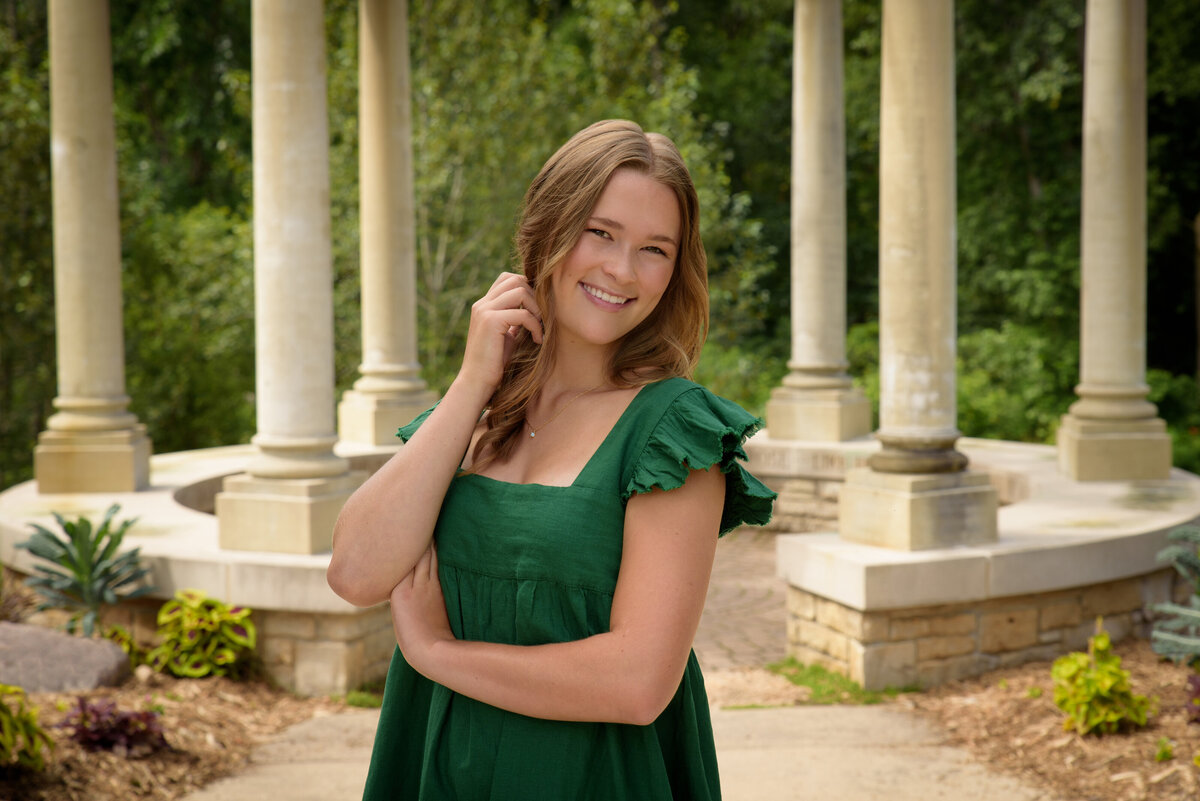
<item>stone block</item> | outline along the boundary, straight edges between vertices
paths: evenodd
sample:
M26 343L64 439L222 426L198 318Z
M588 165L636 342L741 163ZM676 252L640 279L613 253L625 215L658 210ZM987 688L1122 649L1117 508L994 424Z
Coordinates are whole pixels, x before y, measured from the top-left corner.
M1051 630L1041 631L1038 636L1039 643L1045 644L1060 643L1063 641L1063 631L1060 629L1053 629Z
M907 618L893 618L890 622L889 638L894 641L901 640L913 640L931 635L931 620L926 617L911 617Z
M345 641L361 639L369 632L380 627L381 617L389 629L391 625L389 613L386 605L347 614L324 614L314 615L316 624L316 639Z
M1024 609L1005 612L994 612L981 615L980 624L980 650L985 653L994 653L1017 650L1029 647L1038 642L1038 609Z
M906 687L916 685L918 677L915 642L864 644L852 641L850 645L849 664L849 677L868 690L878 691L891 687Z
M295 662L295 641L287 638L275 637L259 639L258 652L265 665L276 665L293 666Z
M1035 661L1051 662L1065 652L1061 645L1051 644L1043 644L1024 649L997 654L997 667L1011 667Z
M871 403L858 389L801 389L783 386L773 390L766 407L766 418L770 436L775 440L794 440L818 442L834 442L855 439L871 433Z
M1176 574L1173 569L1168 571L1162 571L1145 576L1141 579L1141 598L1143 607L1155 604L1169 602L1171 598L1171 592Z
M438 400L435 394L427 391L375 393L349 390L343 396L337 410L339 440L358 444L388 446L397 444L396 431Z
M1171 443L1164 421L1158 418L1146 420L1086 420L1067 414L1062 417L1057 434L1059 469L1076 481L1124 481L1165 479L1169 477L1172 461Z
M843 661L839 661L826 654L796 643L789 642L786 651L787 655L801 664L808 666L819 666L826 669L844 676L848 676L848 664Z
M1047 605L1041 608L1039 615L1039 629L1044 632L1049 630L1077 626L1082 620L1082 607L1078 601L1066 600Z
M839 503L839 534L847 541L900 550L918 550L995 542L997 528L997 504L996 493L985 474L969 471L936 475L881 474L868 468L857 468L848 472Z
M291 689L302 695L321 695L342 694L361 686L364 674L364 651L362 642L349 643L335 642L297 642L295 650L294 683Z
M227 550L261 551L297 554L314 554L329 550L335 521L346 500L366 477L364 473L355 472L339 476L317 479L264 479L242 474L226 477L222 492L217 494L215 504L218 521L220 547Z
M844 662L848 660L848 649L851 638L844 634L814 622L803 620L792 620L789 625L789 640L829 655L836 660Z
M980 654L970 654L950 658L918 663L917 672L917 685L923 688L933 687L955 681L980 675L996 667L996 657Z
M973 613L960 613L949 615L944 615L930 618L930 634L946 636L971 634L976 632L978 623L977 615Z
M1099 616L1106 616L1116 613L1126 613L1144 606L1139 579L1129 579L1088 588L1083 591L1081 601L1082 616L1087 619L1093 619Z
M40 494L135 492L149 487L149 462L152 446L144 425L136 424L130 429L96 432L47 430L40 434L34 452L34 473Z
M974 637L961 635L924 638L917 640L917 660L922 663L931 660L938 660L973 653L976 649L977 645Z
M282 637L301 640L313 640L316 636L316 616L312 614L269 611L255 613L256 622L260 635L266 637Z
M816 596L789 585L787 592L787 604L789 614L800 619L816 620Z

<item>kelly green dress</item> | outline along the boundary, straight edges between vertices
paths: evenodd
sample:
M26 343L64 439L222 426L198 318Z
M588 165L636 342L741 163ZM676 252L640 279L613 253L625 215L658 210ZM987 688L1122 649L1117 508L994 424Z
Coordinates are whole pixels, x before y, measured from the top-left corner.
M459 639L526 645L571 641L607 631L622 550L625 503L633 493L681 487L689 470L719 465L726 476L726 495L720 530L722 534L742 523L763 524L769 519L774 494L741 466L742 443L761 423L735 404L685 379L669 379L641 389L571 487L507 483L472 474L460 474L450 483L435 530L441 582L452 629ZM396 650L389 670L364 799L558 800L685 799L700 801L721 797L707 697L695 653L690 654L680 686L664 712L652 725L565 722L524 717L462 696L417 674ZM406 441L430 413L426 412L399 431Z

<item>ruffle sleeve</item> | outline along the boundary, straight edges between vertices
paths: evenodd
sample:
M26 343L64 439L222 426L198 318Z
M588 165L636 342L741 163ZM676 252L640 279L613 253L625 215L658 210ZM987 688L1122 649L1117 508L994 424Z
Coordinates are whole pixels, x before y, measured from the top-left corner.
M762 426L762 422L731 401L715 395L697 384L676 397L650 432L622 492L622 501L637 493L646 493L657 487L664 490L675 489L683 485L690 471L719 465L726 478L726 491L720 527L722 535L742 524L763 525L769 521L776 494L745 469L742 463L747 457L743 447L744 441Z
M421 413L409 423L399 428L396 435L405 443L411 438L432 412L437 406L436 402L435 404Z

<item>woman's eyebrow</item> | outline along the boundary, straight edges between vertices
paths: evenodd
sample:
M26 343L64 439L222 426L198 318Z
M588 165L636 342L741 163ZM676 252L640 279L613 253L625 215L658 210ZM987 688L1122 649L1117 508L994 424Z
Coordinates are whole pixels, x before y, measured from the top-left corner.
M604 226L618 230L623 231L624 227L620 222L608 218L596 216L589 217L589 223L598 223ZM648 237L649 240L666 242L678 247L678 244L674 238L663 234L653 234Z

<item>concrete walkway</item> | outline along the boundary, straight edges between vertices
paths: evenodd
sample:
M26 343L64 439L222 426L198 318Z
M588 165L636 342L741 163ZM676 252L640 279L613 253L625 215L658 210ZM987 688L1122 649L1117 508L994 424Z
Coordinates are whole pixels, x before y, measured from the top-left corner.
M945 745L945 734L897 704L877 706L797 706L757 709L713 709L713 720L724 798L728 801L792 800L837 801L925 801L969 799L973 801L1054 801L1054 797L974 764L965 751ZM350 710L297 724L257 750L248 769L186 797L185 801L257 801L264 798L297 801L357 801L361 797L378 711ZM720 543L705 612L694 646L706 674L755 667L784 658L784 584L774 576L774 537L766 532L747 531L730 534Z

